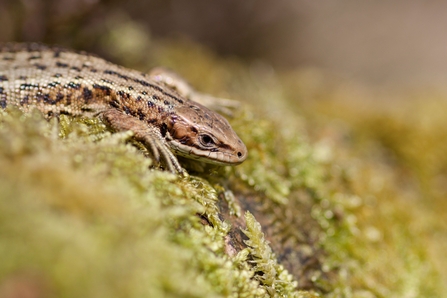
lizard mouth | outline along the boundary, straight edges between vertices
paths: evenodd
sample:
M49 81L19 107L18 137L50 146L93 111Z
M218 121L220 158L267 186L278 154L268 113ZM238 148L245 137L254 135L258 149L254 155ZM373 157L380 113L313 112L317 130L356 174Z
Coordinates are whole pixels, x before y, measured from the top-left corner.
M169 143L170 147L174 152L177 155L211 164L224 165L236 165L242 163L246 159L247 153L246 149L244 148L236 152L218 151L205 150L194 147L189 146L179 143L181 142L170 141Z

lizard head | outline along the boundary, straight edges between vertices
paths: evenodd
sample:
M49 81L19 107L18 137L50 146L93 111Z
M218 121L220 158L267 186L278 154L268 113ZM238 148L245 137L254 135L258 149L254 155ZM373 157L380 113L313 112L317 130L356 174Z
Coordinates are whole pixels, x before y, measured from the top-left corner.
M178 108L175 113L168 115L166 124L167 126L166 139L170 147L176 154L192 159L196 159L207 163L225 165L234 165L242 163L247 158L247 149L245 145L237 135L224 117L195 102L190 101L183 106Z

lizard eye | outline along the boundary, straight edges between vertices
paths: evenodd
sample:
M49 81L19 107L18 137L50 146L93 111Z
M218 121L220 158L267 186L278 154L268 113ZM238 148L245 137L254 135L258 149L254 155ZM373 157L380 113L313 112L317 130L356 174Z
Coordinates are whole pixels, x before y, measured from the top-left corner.
M215 144L214 140L213 139L210 135L204 134L202 135L201 135L199 139L201 144L204 146L211 146Z

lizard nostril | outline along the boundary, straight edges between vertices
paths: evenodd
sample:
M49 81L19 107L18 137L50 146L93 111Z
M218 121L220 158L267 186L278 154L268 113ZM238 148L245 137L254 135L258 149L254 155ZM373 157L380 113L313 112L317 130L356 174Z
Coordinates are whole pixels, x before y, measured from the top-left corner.
M237 155L239 158L242 157L242 153L240 152L238 152Z

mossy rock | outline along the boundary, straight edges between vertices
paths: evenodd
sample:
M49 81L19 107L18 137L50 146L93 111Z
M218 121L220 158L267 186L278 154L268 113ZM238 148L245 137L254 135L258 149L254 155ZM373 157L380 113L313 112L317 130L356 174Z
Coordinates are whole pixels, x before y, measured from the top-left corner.
M386 177L395 177L392 169L376 169L370 160L358 160L344 138L346 127L334 124L328 138L313 143L308 120L304 118L288 103L286 94L294 88L278 82L287 82L264 66L248 67L234 60L221 61L208 52L188 43L151 45L154 54L149 63L174 67L187 77L187 69L195 68L190 80L202 91L247 100L229 120L248 147L249 159L238 167L214 167L181 160L189 170L188 177L180 177L154 167L144 149L127 133L110 133L98 119L61 117L60 121L46 121L37 111L25 116L14 108L0 113L0 294L7 296L28 291L44 297L377 297L401 297L416 293L418 297L434 297L442 291L436 269L418 237L425 235L406 226L412 219L410 211L400 209L401 197L399 190L388 186ZM315 130L326 132L327 126L322 125ZM386 186L378 190L374 187L381 183ZM372 214L381 222L371 220Z

